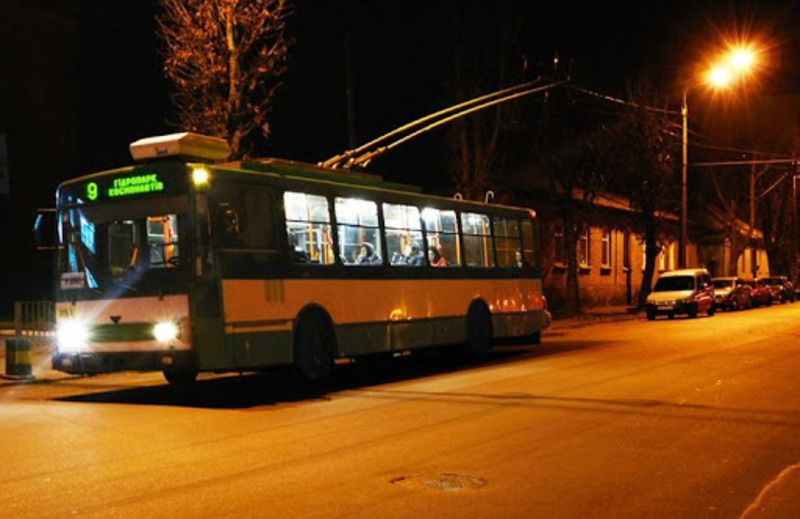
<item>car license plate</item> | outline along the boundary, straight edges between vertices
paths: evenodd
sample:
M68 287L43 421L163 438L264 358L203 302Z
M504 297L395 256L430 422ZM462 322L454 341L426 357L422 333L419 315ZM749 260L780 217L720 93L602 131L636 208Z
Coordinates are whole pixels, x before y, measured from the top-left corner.
M674 306L672 305L666 305L658 307L660 308L658 309L662 310L673 310L674 308Z

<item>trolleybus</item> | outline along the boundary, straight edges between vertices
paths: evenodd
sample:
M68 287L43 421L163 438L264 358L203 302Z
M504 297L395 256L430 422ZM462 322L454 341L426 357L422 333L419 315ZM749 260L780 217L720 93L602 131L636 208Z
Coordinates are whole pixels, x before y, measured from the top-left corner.
M337 361L371 354L408 352L418 348L462 344L479 354L487 351L498 337L527 337L535 342L551 321L542 292L537 243L537 224L533 210L426 195L416 188L382 181L379 177L277 159L222 163L229 150L224 140L184 133L140 140L131 145L134 164L62 182L57 191L56 315L58 348L53 357L53 368L73 374L91 374L127 370L162 371L170 383L192 382L200 372L243 372L293 364L311 380L326 376Z

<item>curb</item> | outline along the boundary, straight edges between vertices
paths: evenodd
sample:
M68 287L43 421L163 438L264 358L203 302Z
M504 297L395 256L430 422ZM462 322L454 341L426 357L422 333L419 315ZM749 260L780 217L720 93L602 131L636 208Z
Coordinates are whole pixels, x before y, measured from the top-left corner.
M642 320L644 316L643 312L637 310L631 311L608 313L584 313L579 316L561 319L554 319L550 327L544 331L545 335L550 330L574 329L598 324Z

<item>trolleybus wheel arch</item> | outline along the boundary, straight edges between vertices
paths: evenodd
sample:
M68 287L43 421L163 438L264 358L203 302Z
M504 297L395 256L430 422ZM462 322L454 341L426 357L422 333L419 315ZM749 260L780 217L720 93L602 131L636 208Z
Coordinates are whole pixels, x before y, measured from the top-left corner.
M467 312L466 321L466 345L471 353L477 355L484 355L491 349L493 334L491 313L486 303L483 300L477 299L471 303Z
M311 380L318 380L324 378L330 374L332 370L337 349L336 336L332 321L328 315L321 307L312 306L302 310L295 321L293 345L293 361L303 376Z

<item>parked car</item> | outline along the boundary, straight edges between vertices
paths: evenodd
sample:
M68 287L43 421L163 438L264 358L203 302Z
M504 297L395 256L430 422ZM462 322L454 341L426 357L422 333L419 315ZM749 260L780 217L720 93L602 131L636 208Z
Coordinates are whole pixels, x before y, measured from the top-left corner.
M751 287L741 279L737 277L719 277L713 279L715 304L717 309L732 310L747 309L752 307L751 294Z
M774 301L787 302L795 302L797 297L795 291L793 283L789 280L787 276L771 276L760 279L770 287Z
M700 313L705 312L709 317L715 314L714 291L709 272L705 269L683 269L663 273L659 278L653 290L646 299L645 309L648 320L653 320L659 315L666 315L671 319L677 314L686 314L691 318L695 318Z
M751 299L753 307L766 306L770 306L773 301L772 290L762 279L748 280L747 282L751 287Z

